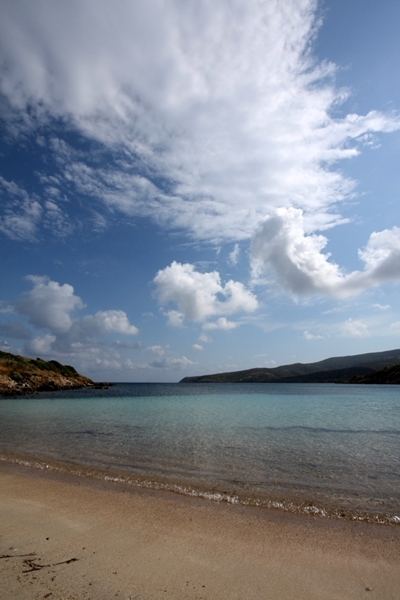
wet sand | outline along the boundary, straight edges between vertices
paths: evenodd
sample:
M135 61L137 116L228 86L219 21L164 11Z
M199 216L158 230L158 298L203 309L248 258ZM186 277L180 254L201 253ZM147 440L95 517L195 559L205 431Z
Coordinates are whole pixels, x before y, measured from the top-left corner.
M144 600L162 599L217 600L282 600L367 599L398 600L400 596L400 527L345 522L214 503L167 493L128 489L110 484L102 484L81 478L64 478L26 468L0 465L0 598L4 600L61 599L109 600L113 598Z

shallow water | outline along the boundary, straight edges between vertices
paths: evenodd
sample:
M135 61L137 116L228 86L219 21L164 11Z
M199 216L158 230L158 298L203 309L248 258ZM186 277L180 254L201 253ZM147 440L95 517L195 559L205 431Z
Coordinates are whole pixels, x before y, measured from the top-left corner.
M171 489L182 493L215 499L329 516L400 523L400 389L396 386L380 386L317 384L118 384L106 390L85 389L80 391L42 394L32 397L4 399L0 400L0 452L3 460L15 461L43 468L73 472L86 476L110 479L147 487Z

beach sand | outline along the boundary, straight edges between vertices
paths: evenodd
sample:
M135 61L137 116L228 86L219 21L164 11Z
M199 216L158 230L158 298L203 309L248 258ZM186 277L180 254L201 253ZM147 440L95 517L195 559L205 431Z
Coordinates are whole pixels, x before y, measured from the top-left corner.
M111 484L106 485L79 478L67 478L26 468L2 465L0 469L0 599L69 599L204 600L282 600L367 599L398 600L400 596L400 527L352 523L286 514L262 509L248 508L183 497L167 492L131 490Z

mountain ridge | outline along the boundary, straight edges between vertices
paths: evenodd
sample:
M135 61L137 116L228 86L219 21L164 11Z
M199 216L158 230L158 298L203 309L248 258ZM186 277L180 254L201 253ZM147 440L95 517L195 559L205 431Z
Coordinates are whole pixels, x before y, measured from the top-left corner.
M227 372L205 375L184 377L179 383L258 383L287 382L300 383L325 382L342 383L347 382L352 378L358 376L365 376L374 372L400 363L400 349L393 350L327 358L313 363L296 363L270 368L256 368L238 371Z

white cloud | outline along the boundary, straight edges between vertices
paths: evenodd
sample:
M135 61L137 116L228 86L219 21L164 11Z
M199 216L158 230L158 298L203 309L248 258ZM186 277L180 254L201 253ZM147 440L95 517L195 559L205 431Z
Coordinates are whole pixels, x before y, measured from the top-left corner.
M207 322L202 325L203 329L208 331L213 330L222 330L227 331L233 329L234 329L240 325L239 323L230 321L223 317L218 318L215 322Z
M53 345L56 340L56 335L47 334L41 337L36 337L29 341L26 345L26 350L28 354L37 355L47 355L51 353L53 349Z
M341 329L342 335L350 337L368 337L370 334L368 330L367 325L361 320L354 320L350 318L341 325Z
M328 241L324 235L306 234L306 226L301 209L288 208L275 210L274 215L266 219L253 238L251 253L253 271L256 277L272 268L280 284L289 292L296 295L306 295L314 293L320 293L340 298L355 295L387 281L400 281L400 228L394 227L390 230L372 233L365 248L359 251L359 257L365 264L365 270L346 274L333 262L329 262L330 255L321 252Z
M238 261L239 253L240 255L240 248L239 244L235 244L233 249L231 253L229 255L229 261L234 265L236 265Z
M4 301L0 301L0 313L4 313L5 314L14 312L14 308L12 304L9 303Z
M71 234L73 230L73 226L65 213L54 199L44 201L43 224L52 234L62 238Z
M184 356L180 358L171 358L165 357L156 359L149 363L149 366L159 369L183 369L196 364L195 362L191 361Z
M160 345L154 345L146 348L146 351L150 352L154 354L159 357L163 356L165 352L164 348Z
M79 328L83 328L95 334L101 334L120 333L126 335L137 335L138 330L135 326L131 325L125 312L120 310L108 310L106 311L99 311L94 315L89 315L76 322Z
M4 340L0 340L0 350L4 352L8 352L8 353L20 355L22 354L22 350L21 349L14 346L13 346L6 341Z
M396 334L400 334L400 321L395 321L390 325L389 332L392 333Z
M37 236L37 228L42 216L42 207L36 198L31 198L28 193L14 182L6 180L0 176L0 195L2 199L1 206L2 208L0 218L0 231L13 240L25 240L34 241Z
M74 288L68 284L62 285L43 276L28 276L27 278L33 285L32 289L24 294L13 303L13 310L25 318L38 329L47 330L45 334L29 339L32 335L30 331L18 323L10 322L0 326L0 333L7 336L27 340L25 344L25 352L29 354L37 354L64 357L79 357L84 363L91 357L97 359L102 340L112 335L119 334L126 336L138 335L138 329L131 324L125 312L121 310L111 310L97 311L94 315L78 316L75 312L84 308L81 298L74 293ZM133 345L118 341L107 345L107 350L101 351L113 355L109 360L116 360L119 356L118 351L128 349L139 349L143 346L139 343ZM158 347L153 347L153 352L159 355ZM108 360L107 356L103 357Z
M203 333L201 333L198 339L202 342L205 343L210 343L212 340L207 334Z
M334 87L335 65L314 61L310 49L318 27L316 0L221 1L214 3L193 0L168 2L88 0L82 3L53 0L50 6L25 0L4 3L0 25L1 89L22 124L34 126L50 116L64 118L84 136L101 142L105 150L122 150L119 161L96 169L52 139L52 151L61 159L63 177L88 196L110 208L128 215L147 215L167 226L180 227L199 239L236 241L250 237L263 217L278 207L301 207L315 227L323 228L343 221L334 208L353 193L355 185L334 168L337 161L354 156L366 145L371 145L371 135L400 128L398 116L372 111L365 115L350 114L341 119L332 112L349 94ZM11 223L15 235L27 237L26 219ZM161 189L156 182L167 182Z
M181 324L184 318L191 321L200 322L210 317L227 314L231 314L242 311L251 312L257 308L258 304L256 297L239 282L229 281L223 286L218 272L201 273L195 270L194 266L190 264L181 264L174 261L171 265L158 272L153 280L156 286L156 295L161 307L173 302L177 304L179 310L167 313L171 324Z
M57 282L49 280L47 277L35 276L29 276L26 278L33 283L33 289L22 296L15 304L18 313L27 317L32 324L39 328L46 328L55 333L60 333L69 331L73 325L72 313L77 309L81 309L84 305L82 301L78 296L74 295L74 290L72 286L68 284L61 285Z
M303 332L303 336L306 340L310 340L323 339L323 336L322 336L318 334L313 334L309 332L307 330Z
M379 303L375 303L374 305L373 303L373 307L378 309L381 310L387 310L391 308L391 304L390 306L389 304L383 305Z
M0 207L0 231L11 239L19 241L36 241L40 240L39 229L40 223L55 236L64 237L73 231L73 227L64 211L58 203L65 202L65 198L60 196L59 190L53 186L45 186L43 192L44 200L35 195L29 195L27 191L13 181L9 181L0 176L0 196L2 200ZM42 178L42 183L54 179L53 177Z
M170 311L165 311L164 313L168 320L168 325L172 326L173 327L183 327L185 315L182 313L178 311L174 310L168 310Z
M193 344L192 348L197 351L201 351L205 348L199 344L195 343L196 344Z

